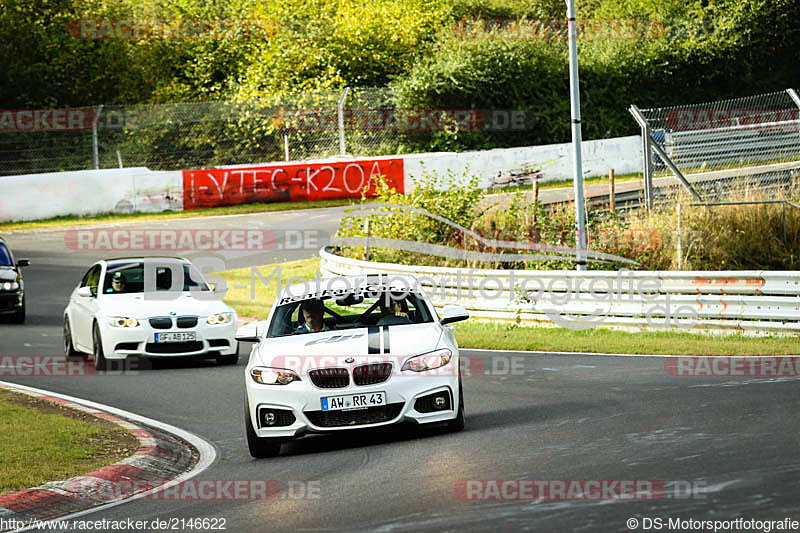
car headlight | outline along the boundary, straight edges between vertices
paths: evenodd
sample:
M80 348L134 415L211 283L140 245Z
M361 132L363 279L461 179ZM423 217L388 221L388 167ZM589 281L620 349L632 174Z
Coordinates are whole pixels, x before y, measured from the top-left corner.
M410 358L406 361L401 370L408 370L416 372L421 372L442 367L448 364L452 358L452 352L448 349L442 349L430 353L424 354Z
M18 289L19 289L19 283L15 281L13 282L5 282L1 284L0 285L1 288L5 291L14 291Z
M209 316L206 321L208 324L212 325L229 323L232 319L234 313L226 312L224 313L217 313Z
M140 326L140 322L135 318L127 317L115 316L117 317L108 317L108 324L113 327L124 328L135 328Z
M300 377L293 371L287 369L264 367L254 367L250 372L252 379L258 383L268 385L287 385L294 381L301 381Z

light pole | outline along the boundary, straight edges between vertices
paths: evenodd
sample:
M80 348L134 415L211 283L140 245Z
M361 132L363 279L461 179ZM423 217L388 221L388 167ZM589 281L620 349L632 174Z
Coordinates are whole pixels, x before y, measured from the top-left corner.
M580 114L580 102L577 48L577 29L574 0L566 0L567 6L569 48L570 80L571 129L572 133L573 154L573 180L575 204L576 238L576 270L586 270L586 243L585 220L585 205L583 181L581 145L582 140Z

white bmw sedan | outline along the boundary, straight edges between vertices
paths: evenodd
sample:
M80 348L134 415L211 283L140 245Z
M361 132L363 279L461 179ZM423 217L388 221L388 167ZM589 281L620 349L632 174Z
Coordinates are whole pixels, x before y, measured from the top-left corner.
M102 260L92 265L72 293L64 314L64 349L67 356L90 354L98 371L105 369L110 360L123 360L131 355L152 358L183 357L216 357L219 364L235 364L238 360L238 343L235 338L237 319L236 312L216 295L198 270L185 258L130 258Z
M282 443L309 433L338 432L358 428L385 426L405 421L421 424L446 423L454 432L464 428L464 406L459 367L459 352L451 323L467 319L469 315L462 306L447 306L440 318L431 302L410 277L361 276L323 280L321 285L298 284L287 287L275 302L261 332L248 336L243 327L239 340L255 341L246 370L245 425L249 451L256 458L278 455Z

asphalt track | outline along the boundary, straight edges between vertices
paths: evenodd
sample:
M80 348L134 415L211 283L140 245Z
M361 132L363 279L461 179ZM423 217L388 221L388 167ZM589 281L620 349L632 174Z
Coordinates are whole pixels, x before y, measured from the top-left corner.
M716 377L674 377L665 371L665 358L538 355L463 351L482 361L485 372L464 379L467 429L458 435L403 426L385 430L310 437L284 446L281 457L254 461L247 452L242 419L243 361L235 367L220 367L206 361L170 361L151 368L143 364L136 372L75 377L1 377L6 380L111 405L185 429L208 440L217 450L217 461L201 475L205 479L275 479L284 491L278 499L253 501L136 501L90 515L94 520L145 520L179 518L224 518L227 531L342 530L429 530L628 531L626 520L648 518L668 518L711 520L800 518L797 501L800 472L798 417L800 398L797 380L788 378ZM31 258L32 266L25 270L29 321L23 326L0 324L0 355L60 355L62 314L69 294L93 260L110 254L102 252L75 252L65 247L63 231L39 231L6 235L17 256ZM454 490L459 481L472 479L603 480L657 480L665 483L667 494L655 501L463 501ZM341 209L321 210L121 225L116 227L159 228L267 228L275 231L280 244L284 231L307 230L319 232L313 248L275 249L258 254L232 254L224 259L230 268L311 256L335 229ZM245 359L250 347L243 344L240 352ZM697 488L687 495L686 485Z

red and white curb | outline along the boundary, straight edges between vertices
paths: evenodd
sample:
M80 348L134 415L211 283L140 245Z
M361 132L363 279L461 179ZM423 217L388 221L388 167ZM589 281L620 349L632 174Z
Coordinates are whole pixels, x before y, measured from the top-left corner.
M139 499L192 478L208 468L216 458L216 451L212 445L198 436L173 426L112 407L73 397L17 384L0 381L0 388L18 392L49 401L110 421L130 431L139 441L140 448L131 456L116 463L64 481L49 482L40 486L10 493L0 497L0 518L29 524L37 520L65 520L119 505L131 500Z

